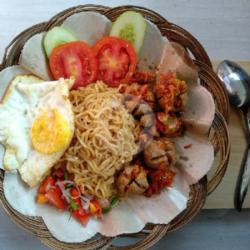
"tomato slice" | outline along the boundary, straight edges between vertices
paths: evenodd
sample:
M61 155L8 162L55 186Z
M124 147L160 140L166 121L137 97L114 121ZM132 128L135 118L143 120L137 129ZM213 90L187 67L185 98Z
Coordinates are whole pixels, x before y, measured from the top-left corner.
M64 78L68 78L72 76L75 77L75 81L74 88L77 88L81 86L84 86L95 81L97 74L97 63L94 54L92 50L85 42L79 41L71 42L59 46L54 48L49 59L49 63L52 75L55 79Z
M45 178L41 184L38 191L40 195L41 194L45 194L49 189L55 185L55 181L53 177L51 176L49 176Z
M90 215L89 214L85 212L83 208L79 208L79 209L72 211L72 215L78 220L79 220L81 224L85 226L87 225L90 218Z
M109 85L113 87L117 87L120 83L129 83L131 80L134 73L136 69L137 60L136 53L133 47L129 42L119 38L115 37L104 37L96 43L94 47L94 51L97 61L98 67L97 74L97 78L103 81Z
M49 189L47 193L46 192L45 196L48 200L49 203L53 205L57 208L61 210L64 210L66 207L66 205L62 197L62 194L59 188L55 187L50 189Z
M73 187L73 188L70 189L70 193L72 198L78 198L80 194L78 190L77 189Z

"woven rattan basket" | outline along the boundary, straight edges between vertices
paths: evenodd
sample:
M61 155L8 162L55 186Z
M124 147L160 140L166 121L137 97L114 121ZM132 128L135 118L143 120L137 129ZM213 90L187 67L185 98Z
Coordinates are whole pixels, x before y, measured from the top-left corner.
M139 233L128 236L140 237L136 244L127 246L119 247L112 244L114 238L109 238L98 235L95 238L82 243L72 244L61 242L56 239L51 235L43 221L40 217L32 217L24 216L16 211L10 206L5 198L3 189L4 171L0 170L0 204L4 209L11 219L15 221L18 225L39 237L41 241L50 247L56 249L147 249L153 245L169 232L173 231L178 229L193 219L203 206L207 195L215 189L222 179L225 173L227 167L229 156L229 141L227 127L227 123L229 119L229 102L224 88L220 81L212 69L212 65L208 56L201 44L188 32L180 27L168 21L158 14L148 9L135 6L123 6L115 8L111 8L103 6L89 5L84 5L68 9L58 14L47 22L33 26L16 36L6 49L2 64L2 68L17 64L19 59L20 53L25 42L32 36L37 33L48 30L54 26L60 24L64 19L73 14L85 11L96 11L106 16L111 20L115 20L122 12L133 9L143 14L144 17L156 24L164 37L165 35L169 40L178 42L184 46L191 54L199 70L200 83L205 86L212 94L216 103L217 111L210 132L209 137L215 148L216 158L213 169L211 178L207 181L207 177L205 177L196 184L191 187L190 197L187 209L180 214L167 225L155 225L149 224ZM123 238L129 235L122 235Z

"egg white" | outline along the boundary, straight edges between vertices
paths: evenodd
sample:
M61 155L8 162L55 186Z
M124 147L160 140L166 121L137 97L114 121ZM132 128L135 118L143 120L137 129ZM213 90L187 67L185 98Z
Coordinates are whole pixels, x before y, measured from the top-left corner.
M5 153L3 162L5 170L11 170L18 169L27 157L28 152L29 152L31 147L29 138L28 134L29 126L29 122L30 122L27 118L28 101L24 97L17 89L17 84L29 84L32 82L40 82L40 79L31 75L17 75L11 82L6 92L3 100L0 106L0 141L5 147Z
M73 85L72 80L67 80L61 79L57 81L43 82L36 78L31 79L27 77L17 76L11 83L3 101L0 105L0 141L5 147L5 152L3 164L5 170L13 170L18 169L23 180L31 187L37 185L50 169L59 159L63 154L66 149L66 147L58 152L48 155L37 152L32 145L30 135L30 131L33 121L42 113L49 109L56 109L67 119L72 137L74 130L74 117L71 104L68 98L69 92L69 88Z

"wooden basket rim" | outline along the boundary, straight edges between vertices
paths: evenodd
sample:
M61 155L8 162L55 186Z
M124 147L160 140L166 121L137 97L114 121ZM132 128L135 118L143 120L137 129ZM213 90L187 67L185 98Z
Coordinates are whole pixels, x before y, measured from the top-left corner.
M211 66L211 62L202 45L188 32L179 26L169 22L163 17L157 13L144 7L129 5L121 6L113 8L97 5L81 5L67 9L57 14L48 21L31 27L27 29L15 37L7 47L5 53L3 60L3 68L14 62L21 48L19 43L22 39L27 40L26 35L35 30L38 33L51 27L58 17L65 15L70 12L71 15L77 12L95 10L100 12L105 15L111 14L116 14L128 9L137 9L145 14L157 19L156 25L165 32L164 35L171 34L173 39L169 39L175 41L177 37L182 37L187 44L190 45L189 49L193 52L193 46L197 46L199 51L197 53L196 62L205 76L217 84L218 92L223 93L224 90L213 71ZM131 247L119 248L111 245L112 243L112 238L103 237L101 241L97 240L94 244L84 244L80 246L86 249L146 249L154 244L168 232L178 229L192 219L200 210L204 204L207 192L206 177L205 177L197 184L192 187L197 193L195 199L196 206L191 207L189 211L185 211L179 215L180 220L177 218L167 225L156 225L149 229L145 228L139 235L147 236L143 240ZM2 184L3 184L4 173L0 170L0 204L12 219L23 228L34 233L47 245L56 249L79 249L80 245L78 244L65 244L63 243L57 246L58 242L42 227L38 231L30 229L26 220L27 216L22 216L6 205ZM224 100L221 105L225 105L225 109L217 111L216 119L217 125L224 133L220 143L224 148L224 157L214 177L213 182L208 189L210 192L215 189L220 182L225 173L230 151L229 144L228 132L226 123L229 118L229 103L226 94L222 99ZM205 79L203 82L205 87L207 87ZM222 110L222 114L218 112ZM35 226L39 228L39 224Z

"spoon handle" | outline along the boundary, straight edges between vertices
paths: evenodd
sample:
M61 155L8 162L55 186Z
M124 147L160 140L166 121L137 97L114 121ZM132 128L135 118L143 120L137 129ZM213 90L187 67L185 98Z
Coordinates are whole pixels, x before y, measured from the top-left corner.
M246 195L250 180L250 139L249 141L250 135L250 127L249 110L247 113L243 113L244 120L245 124L247 137L248 143L246 148L244 154L241 164L239 175L237 181L235 192L235 198L234 200L235 204L235 208L239 211L241 211L245 197Z
M244 121L244 122L246 133L247 140L249 143L250 139L250 108L247 110L242 112L243 117Z

